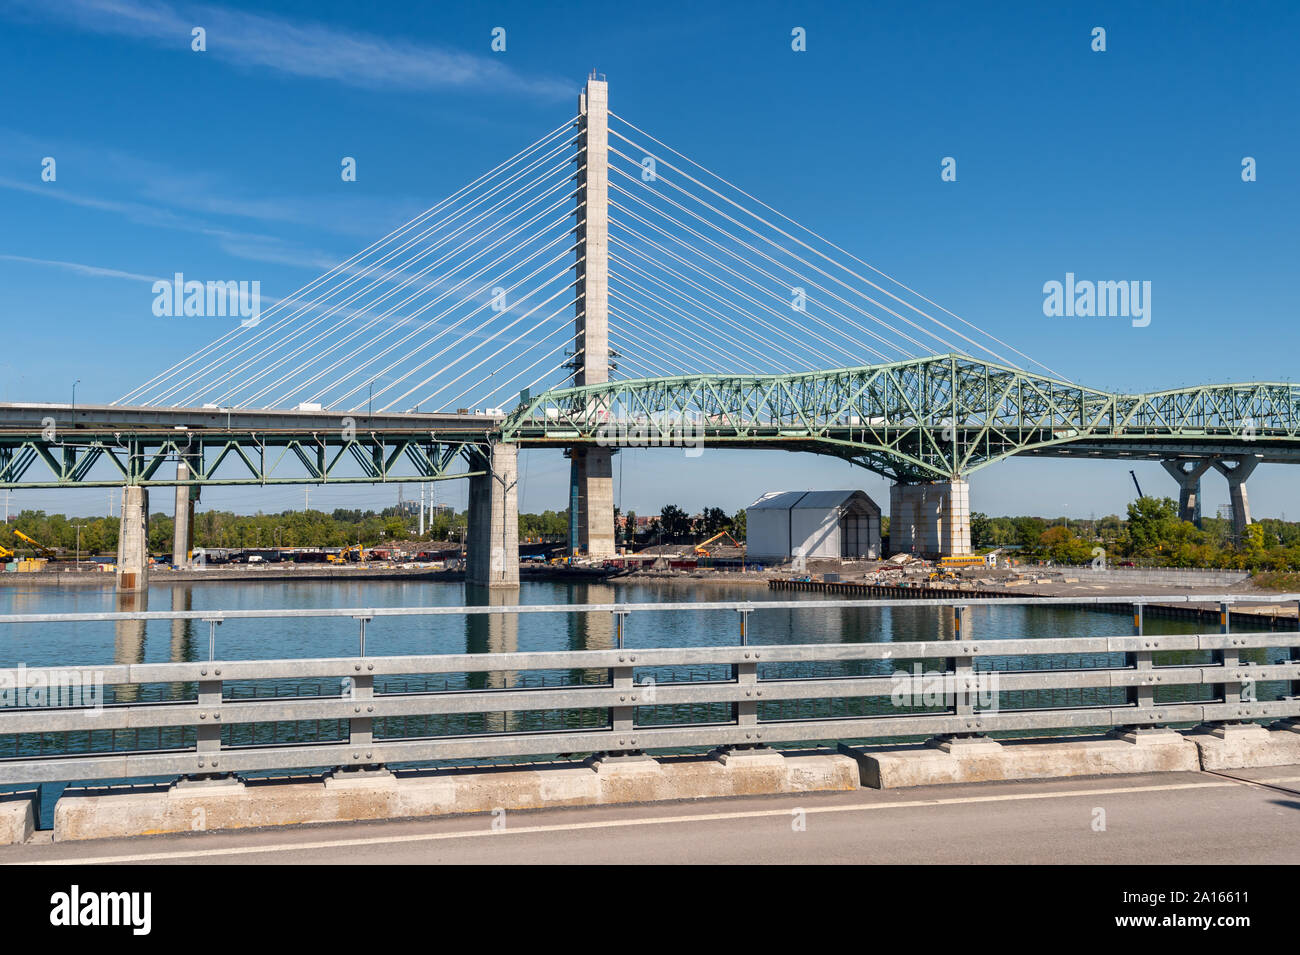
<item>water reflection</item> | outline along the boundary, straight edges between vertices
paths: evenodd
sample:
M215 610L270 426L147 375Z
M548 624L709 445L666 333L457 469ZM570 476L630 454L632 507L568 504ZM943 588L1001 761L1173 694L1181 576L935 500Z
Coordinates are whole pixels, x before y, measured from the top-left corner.
M468 614L465 620L465 648L468 653L508 653L518 651L519 619L518 614ZM465 585L465 605L479 607L518 605L521 593L516 588L496 589ZM518 685L519 675L516 671L485 671L466 674L467 689L501 689ZM490 731L509 731L513 729L518 714L512 713L484 713L486 728Z
M119 620L114 623L115 632L113 662L119 665L131 665L141 663L145 660L146 630L147 622L142 620ZM116 596L115 605L116 611L122 613L148 612L149 594L147 590L118 592ZM133 702L138 698L139 686L127 684L117 687L115 696L118 702Z
M187 619L183 620L171 620L170 662L188 662L196 659L194 641L195 621ZM193 610L193 588L187 585L172 587L171 611L176 612L187 612ZM183 699L189 694L185 683L171 683L167 689L168 696L173 699Z

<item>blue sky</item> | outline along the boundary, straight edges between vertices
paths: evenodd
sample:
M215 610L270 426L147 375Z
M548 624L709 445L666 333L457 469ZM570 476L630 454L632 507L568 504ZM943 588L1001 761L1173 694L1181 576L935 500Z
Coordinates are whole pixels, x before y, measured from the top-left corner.
M77 378L79 402L111 401L224 331L208 319L155 318L151 281L174 274L261 281L264 297L286 295L570 117L589 68L608 74L613 110L928 297L1082 384L1128 392L1232 380L1288 380L1295 358L1297 229L1300 92L1293 47L1300 16L1293 4L724 4L346 3L0 2L0 399L66 401ZM858 485L887 502L884 479L811 455L642 450L621 455L620 503L645 514L667 503L737 509L768 489ZM1099 514L1121 511L1132 494L1127 464L1012 460L974 475L972 507L992 513ZM1152 321L1044 317L1042 284L1070 272L1082 278L1152 282ZM528 453L523 507L563 507L568 463L555 452ZM1250 481L1255 515L1300 517L1295 479L1281 466L1263 466ZM210 491L203 504L247 510L302 506L302 490ZM20 492L10 506L103 513L104 493ZM385 505L398 496L393 487L312 492L313 505ZM1147 493L1174 489L1157 465L1137 472ZM1207 508L1227 502L1222 480L1206 478ZM357 157L357 182L340 180L340 156ZM208 51L190 50L191 26L208 29ZM940 181L942 157L957 158L957 182ZM807 52L791 51L792 27L807 29ZM41 182L41 159L56 158L57 181ZM490 51L492 28L506 28L506 52ZM1244 156L1256 158L1258 181L1241 181ZM1106 28L1106 52L1089 48L1095 26ZM456 504L465 498L459 482L441 489Z

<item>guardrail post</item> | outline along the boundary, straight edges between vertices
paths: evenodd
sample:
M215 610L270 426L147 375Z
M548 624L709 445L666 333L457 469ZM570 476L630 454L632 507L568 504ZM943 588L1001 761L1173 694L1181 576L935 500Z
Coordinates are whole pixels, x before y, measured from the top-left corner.
M371 757L371 753L367 751L373 744L373 717L360 714L373 712L373 675L368 674L362 675L358 674L353 676L349 695L354 704L353 711L355 715L349 719L349 744L353 750L352 756L354 760Z
M968 655L951 657L953 674L955 713L959 716L973 716L973 709L971 683L975 674L974 659ZM969 607L964 605L953 605L954 637L956 641L971 640L970 633Z
M221 708L223 697L223 681L217 678L221 673L220 668L204 667L201 672L202 678L198 685L197 703L199 714L196 736L197 771L187 776L187 780L193 782L205 782L221 774L220 764L221 740Z
M610 707L610 726L615 733L632 733L635 728L635 701L637 688L634 681L634 666L619 666L611 668L610 673L611 685L618 693L620 704Z
M1127 697L1130 703L1140 710L1153 708L1154 704L1154 687L1151 683L1129 686ZM1147 671L1153 669L1153 652L1148 650L1139 650L1127 654L1126 661L1128 666L1137 671ZM1133 607L1133 635L1139 637L1144 635L1144 607L1136 603Z
M1215 694L1220 701L1226 703L1242 703L1241 694L1242 684L1237 681L1226 681L1215 685ZM1240 663L1240 656L1238 648L1230 647L1214 651L1213 658L1225 668L1236 668ZM1226 602L1220 602L1220 633L1227 636L1230 632L1230 604Z
M758 722L757 714L758 700L758 664L755 660L733 664L733 677L738 686L745 691L745 698L732 705L733 719L739 727L756 726Z

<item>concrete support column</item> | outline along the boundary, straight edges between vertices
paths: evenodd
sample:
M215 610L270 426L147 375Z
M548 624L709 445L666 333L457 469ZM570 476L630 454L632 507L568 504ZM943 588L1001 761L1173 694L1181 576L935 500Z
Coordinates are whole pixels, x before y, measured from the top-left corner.
M890 504L890 546L893 553L908 553L927 558L971 553L969 491L969 483L961 479L920 484L897 483L891 487Z
M614 520L614 502L612 468L612 449L596 447L574 449L578 482L578 525L580 550L590 557L612 557L616 554Z
M190 565L194 536L193 529L194 513L197 488L178 484L176 488L173 548L173 567L186 568ZM190 480L191 472L189 465L182 461L177 464L177 481Z
M1193 523L1199 528L1202 522L1201 497L1201 477L1213 464L1212 460L1166 460L1161 462L1166 471L1178 482L1180 490L1179 503L1180 520Z
M141 486L128 486L123 489L116 569L116 588L121 591L131 591L148 589L148 491Z
M1214 460L1214 467L1227 478L1233 515L1234 529L1234 540L1240 542L1246 528L1251 522L1246 485L1246 481L1259 463L1259 459L1254 457L1243 457L1238 459L1230 466L1227 460Z
M475 464L489 473L470 478L469 491L466 580L468 584L487 587L519 587L518 494L517 446L498 442Z
M576 210L578 243L576 273L579 298L576 305L574 375L576 386L599 384L609 381L608 294L609 219L608 214L608 84L591 76L579 100L579 138ZM571 508L576 498L576 543L579 550L592 557L611 557L616 554L613 514L612 450L605 448L573 448L572 480L577 494L571 494Z

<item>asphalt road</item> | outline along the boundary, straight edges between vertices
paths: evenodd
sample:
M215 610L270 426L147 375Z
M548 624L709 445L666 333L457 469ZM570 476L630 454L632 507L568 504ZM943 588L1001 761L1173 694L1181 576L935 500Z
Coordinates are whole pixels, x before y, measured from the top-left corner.
M772 796L664 804L514 812L496 821L488 815L54 844L45 833L28 845L0 848L0 864L172 863L177 864L430 864L637 863L642 864L891 863L1038 864L1049 863L1192 863L1247 864L1300 862L1300 766L1234 771L1232 778L1210 773L1175 773L1030 782L957 785L908 790Z

